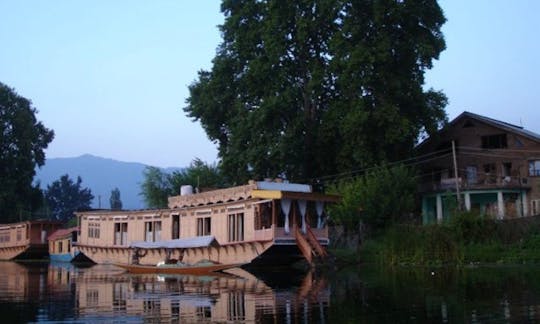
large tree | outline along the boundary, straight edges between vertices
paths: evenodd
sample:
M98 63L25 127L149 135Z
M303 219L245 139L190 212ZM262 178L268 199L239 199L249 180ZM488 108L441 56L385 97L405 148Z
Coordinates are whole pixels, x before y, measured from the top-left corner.
M0 82L0 177L1 181L0 188L0 222L8 222L28 218L42 203L41 191L38 186L32 184L36 167L42 166L46 160L44 151L53 139L54 133L37 120L35 115L37 112L29 100L18 95L15 91L4 84Z
M342 1L336 0L257 1L253 0L224 0L221 7L226 21L220 27L223 37L210 71L201 71L196 81L189 87L190 96L184 109L188 116L200 121L209 138L217 143L224 173L232 181L244 181L250 178L284 176L293 180L309 180L321 175L347 171L408 156L421 133L435 131L446 119L444 108L447 99L442 93L423 89L425 72L446 46L440 29L445 20L441 9L435 0L411 1L379 0Z
M60 177L60 179L55 181L50 185L48 185L45 194L46 203L52 214L52 218L57 220L66 221L73 217L73 212L80 210L90 209L91 203L94 197L92 194L90 189L82 186L82 180L79 175L75 183L67 174Z
M190 185L197 190L204 190L208 188L216 188L225 187L225 182L216 164L208 164L197 158L191 162L190 166L180 171L175 171L170 174L156 167L147 167L142 174L144 179L141 185L141 194L149 208L163 208L167 206L167 197L172 196L179 195L181 186L184 185Z

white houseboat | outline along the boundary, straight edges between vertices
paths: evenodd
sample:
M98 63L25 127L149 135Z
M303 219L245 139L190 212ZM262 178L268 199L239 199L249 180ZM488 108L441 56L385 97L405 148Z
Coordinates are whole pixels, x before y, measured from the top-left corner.
M193 194L190 186L183 186L181 195L168 198L168 209L123 211L98 211L80 212L76 214L80 230L77 248L95 263L110 263L154 265L165 260L176 260L191 264L203 260L227 264L249 263L254 264L289 264L302 258L313 264L316 257L324 257L329 242L325 208L325 204L337 202L340 197L313 192L309 185L282 182L260 181L251 181L246 185Z

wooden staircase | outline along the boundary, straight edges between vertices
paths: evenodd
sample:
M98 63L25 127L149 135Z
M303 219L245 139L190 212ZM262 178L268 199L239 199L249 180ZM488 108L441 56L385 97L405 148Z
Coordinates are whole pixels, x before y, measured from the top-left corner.
M307 233L303 234L300 227L295 226L294 230L296 242L302 254L308 262L312 265L314 264L314 258L320 260L324 260L328 255L324 247L321 245L309 226L306 226L306 232Z

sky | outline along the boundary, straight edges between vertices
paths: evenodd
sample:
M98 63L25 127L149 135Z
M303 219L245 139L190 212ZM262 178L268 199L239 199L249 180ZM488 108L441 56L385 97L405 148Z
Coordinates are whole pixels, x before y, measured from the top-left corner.
M177 1L173 0L143 1L0 0L0 81L14 89L20 95L31 100L38 113L36 117L55 132L55 138L46 151L47 158L72 157L88 154L130 162L137 162L160 167L185 167L196 157L213 164L217 159L217 148L207 137L200 124L186 117L182 109L189 94L188 87L197 77L197 72L202 69L209 70L221 39L217 26L223 23L219 0ZM465 110L525 127L540 134L540 20L537 16L540 11L540 0L440 0L440 4L448 21L443 27L447 48L426 74L426 87L444 91L450 101L445 111L452 120Z

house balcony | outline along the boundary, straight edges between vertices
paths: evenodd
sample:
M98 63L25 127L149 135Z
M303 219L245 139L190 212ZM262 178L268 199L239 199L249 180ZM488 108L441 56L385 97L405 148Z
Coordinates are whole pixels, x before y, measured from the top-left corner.
M496 176L496 175L485 174L481 176L479 174L477 177L468 179L459 177L457 181L460 190L481 190L504 189L531 189L529 178L525 177ZM447 178L436 181L426 181L419 184L419 193L450 191L455 191L456 187L456 178Z

